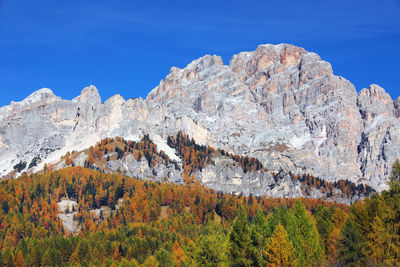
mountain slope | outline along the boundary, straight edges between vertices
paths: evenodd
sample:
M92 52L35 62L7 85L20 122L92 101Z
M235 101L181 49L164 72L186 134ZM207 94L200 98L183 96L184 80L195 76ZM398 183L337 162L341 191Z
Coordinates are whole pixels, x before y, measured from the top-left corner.
M197 144L185 134L180 132L175 136L167 136L167 143L162 145L164 150L167 146L171 153L165 153L147 134L138 142L125 140L119 137L115 138L107 138L86 150L67 153L60 161L53 165L49 165L47 169L61 169L71 166L80 166L94 169L108 173L118 172L131 177L158 182L171 182L175 184L185 184L189 185L197 181L209 188L225 193L275 197L285 197L292 198L303 197L333 201L349 204L369 196L375 192L371 187L362 184L356 185L346 180L340 180L332 183L307 174L296 174L282 170L276 173L265 168L260 161L254 158L235 155L222 150L217 150L208 146L201 146Z
M12 172L15 166L20 171L28 170L30 164L33 171L41 170L45 163L56 162L68 151L85 149L104 138L119 136L129 140L138 141L147 133L165 142L168 135L175 135L180 131L186 133L200 145L207 145L233 153L256 158L269 170L277 172L281 169L295 173L308 173L330 181L342 179L366 183L379 190L385 188L390 166L400 151L400 98L395 101L379 86L373 85L358 94L351 82L333 74L331 65L315 54L291 45L282 44L278 45L261 45L253 52L243 52L232 57L229 65L223 65L220 57L207 55L191 63L184 69L172 68L169 75L144 99L130 99L126 101L119 95L114 96L103 103L95 86L86 87L79 96L70 101L59 99L48 89L41 89L21 102L11 104L0 109L0 174L4 176Z

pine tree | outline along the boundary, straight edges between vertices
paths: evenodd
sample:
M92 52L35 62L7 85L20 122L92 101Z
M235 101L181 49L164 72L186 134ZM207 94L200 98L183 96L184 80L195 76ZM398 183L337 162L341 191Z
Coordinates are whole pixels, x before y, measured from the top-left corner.
M143 265L140 266L153 267L158 267L159 265L155 257L151 256L147 258L143 264ZM160 266L164 266L162 265L160 265Z
M254 266L263 266L263 249L264 249L266 245L267 235L266 230L267 232L267 221L263 212L259 209L257 212L252 224L251 231L252 250L250 251L251 255L251 257Z
M232 229L230 233L228 247L228 256L230 260L230 266L250 266L254 263L251 259L251 249L252 249L251 245L250 228L249 228L247 216L244 211L242 206L239 206L235 220L233 224Z
M316 226L318 231L321 238L321 240L324 246L325 252L327 252L329 237L334 228L331 218L332 218L332 215L329 209L324 206L320 205L322 206L318 206L315 212L314 217L316 221Z
M29 261L33 266L37 266L37 267L41 265L41 255L38 246L37 242L34 242L33 244L33 248L31 250L28 259L29 257Z
M320 238L318 232L315 225L311 220L310 215L306 211L303 205L300 201L296 201L293 207L293 213L295 217L298 229L299 229L299 235L302 245L302 249L304 252L304 262L300 262L308 266L316 263L322 258L323 252L323 248L320 243Z
M297 264L295 258L292 244L288 237L287 233L283 226L279 223L276 227L272 237L267 240L267 244L265 250L265 255L267 266L296 266Z
M129 261L130 260L134 258L133 254L132 249L130 246L127 252L126 257Z
M3 254L3 262L4 266L11 267L13 266L14 259L13 255L8 247Z
M338 241L338 247L339 245L338 254L338 259L348 266L357 266L365 264L365 256L363 251L365 247L364 240L363 242L363 237L360 233L358 229L351 219L349 218L346 222L342 230L341 229L340 237Z
M76 251L72 253L69 259L70 262L75 263L80 263L80 260L79 255L77 249Z
M43 255L42 258L42 266L54 266L54 265L51 254L50 249L47 249Z
M155 253L155 258L159 264L161 266L170 267L174 266L171 253L163 248L162 248Z
M222 242L215 236L207 236L201 235L197 242L197 247L194 252L194 258L198 266L219 266L222 260L223 248L221 245Z

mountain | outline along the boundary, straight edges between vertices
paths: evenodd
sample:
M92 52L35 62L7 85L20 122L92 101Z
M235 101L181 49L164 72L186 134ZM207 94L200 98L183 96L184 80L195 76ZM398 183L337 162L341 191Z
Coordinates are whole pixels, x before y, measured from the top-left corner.
M84 87L81 95L69 101L56 97L50 89L40 89L22 101L0 108L0 175L7 178L15 176L24 171L39 171L48 163L56 163L68 152L86 150L104 138L117 137L138 142L146 135L177 164L182 160L174 149L168 145L167 136L175 136L180 132L187 134L198 145L204 145L236 155L254 158L260 161L265 169L277 173L309 174L331 182L345 179L355 183L365 183L378 190L385 189L391 166L400 153L400 97L395 102L379 85L372 85L358 94L354 86L344 78L334 75L331 65L316 54L295 46L286 44L272 45L259 45L255 51L243 52L233 56L228 65L224 65L220 57L207 55L192 62L184 69L173 67L167 77L143 99L139 98L126 100L119 95L115 95L103 103L95 86ZM227 180L222 187L236 185L234 191L249 192L250 184L245 185L243 178L234 170L229 174L229 167L221 177ZM205 184L204 172L196 177ZM85 162L86 158L81 158L79 162Z

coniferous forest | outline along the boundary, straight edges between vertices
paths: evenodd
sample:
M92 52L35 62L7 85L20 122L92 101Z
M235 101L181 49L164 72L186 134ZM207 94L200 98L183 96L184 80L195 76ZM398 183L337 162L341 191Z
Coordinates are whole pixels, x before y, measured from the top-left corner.
M220 266L400 266L400 162L396 161L392 169L389 189L350 206L316 199L301 199L271 198L225 194L208 189L195 182L178 185L167 183L157 183L126 177L119 173L108 174L81 167L71 167L56 171L47 170L42 174L23 175L18 179L0 182L0 266ZM59 214L72 215L76 227L66 227ZM59 202L67 199L78 203L60 210Z

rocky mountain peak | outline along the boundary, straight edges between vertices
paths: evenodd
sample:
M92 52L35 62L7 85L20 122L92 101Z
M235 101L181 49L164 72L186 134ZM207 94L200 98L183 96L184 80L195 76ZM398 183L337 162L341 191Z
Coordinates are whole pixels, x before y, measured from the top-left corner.
M32 106L35 105L40 105L45 104L58 99L54 94L52 90L47 88L43 88L34 92L23 100L19 102L11 102L11 105L22 107Z
M378 116L393 117L394 113L394 104L392 99L388 93L384 89L378 85L372 83L367 90L366 87L360 91L358 98L358 103L360 107L360 111L363 116L363 118L370 122L373 119Z
M161 83L151 91L146 99L131 99L126 101L117 94L103 103L95 86L85 87L80 95L71 101L62 100L43 90L39 95L45 100L41 105L29 104L26 112L14 111L11 105L0 109L0 174L4 175L11 172L14 165L20 162L27 162L27 169L34 157L40 157L42 163L58 159L68 151L85 149L103 138L120 136L128 140L138 140L146 134L161 139L181 131L187 134L199 144L207 145L239 155L251 156L261 161L266 168L272 171L284 170L299 174L308 173L330 181L342 179L366 183L379 190L385 188L392 163L400 154L400 100L393 101L383 89L376 85L372 85L358 94L354 86L347 80L334 74L331 65L316 54L299 47L287 44L259 46L255 51L243 52L233 56L228 66L223 64L221 57L214 55L207 55L191 62L183 69L174 67Z
M90 86L84 88L81 93L80 96L76 97L74 100L84 104L90 104L97 105L101 103L101 98L99 93L97 89L94 85L90 85Z

